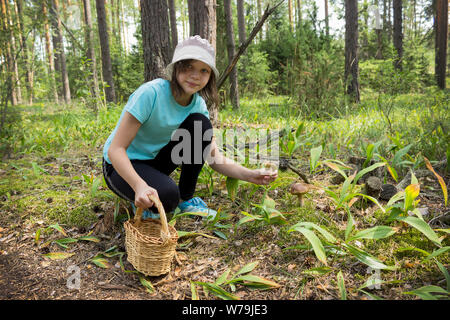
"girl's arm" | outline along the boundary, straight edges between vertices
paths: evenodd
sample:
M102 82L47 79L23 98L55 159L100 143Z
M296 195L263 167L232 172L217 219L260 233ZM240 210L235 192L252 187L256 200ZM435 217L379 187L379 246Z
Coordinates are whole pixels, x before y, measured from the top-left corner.
M151 194L157 195L157 191L153 188L149 187L145 181L140 177L134 169L128 156L126 150L136 135L141 124L138 120L126 111L108 150L108 156L114 168L117 172L131 187L135 192L135 204L137 207L146 208L153 206L153 202L147 198L150 193Z
M230 159L225 157L218 149L214 138L211 143L211 149L210 153L211 157L208 162L211 168L217 172L224 175L228 177L234 178L246 181L257 184L268 184L277 178L277 171L272 174L268 174L266 170L260 169L256 169L254 170L246 168L241 165Z

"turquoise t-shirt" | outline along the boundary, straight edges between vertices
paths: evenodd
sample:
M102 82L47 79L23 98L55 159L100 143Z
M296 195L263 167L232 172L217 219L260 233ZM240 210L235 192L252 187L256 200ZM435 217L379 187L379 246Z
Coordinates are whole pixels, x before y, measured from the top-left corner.
M108 138L103 149L103 157L109 163L111 163L108 157L108 150L123 117L126 111L139 121L141 125L135 137L129 146L126 151L130 160L143 160L154 159L161 149L170 142L172 134L189 115L193 113L200 113L209 118L209 114L204 99L197 93L195 93L189 106L181 106L175 100L172 94L169 81L162 79L156 79L142 85L130 96L128 101L124 108L117 124L115 128Z

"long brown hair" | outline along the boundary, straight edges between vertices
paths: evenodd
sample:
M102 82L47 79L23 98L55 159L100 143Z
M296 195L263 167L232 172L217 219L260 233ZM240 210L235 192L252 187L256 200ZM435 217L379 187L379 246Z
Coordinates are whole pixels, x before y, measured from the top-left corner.
M208 106L214 105L218 105L219 100L218 95L216 80L215 74L211 70L210 78L208 82L204 88L198 92L199 94L205 101ZM178 83L177 79L177 75L181 72L186 70L188 65L193 60L191 59L187 60L182 60L175 63L173 68L172 77L170 83L171 88L172 92L175 98L180 96L185 92L182 88Z

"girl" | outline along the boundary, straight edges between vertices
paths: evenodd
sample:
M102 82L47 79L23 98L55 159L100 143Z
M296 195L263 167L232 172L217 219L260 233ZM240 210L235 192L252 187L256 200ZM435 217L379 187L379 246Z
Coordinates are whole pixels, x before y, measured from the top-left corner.
M195 36L177 44L172 61L167 67L168 80L156 79L140 86L130 97L115 128L105 143L103 151L103 173L108 187L117 195L131 202L134 209L138 207L145 209L143 216L155 218L159 217L152 201L147 197L151 194L158 196L166 212L173 212L178 206L182 212L205 212L208 216L215 217L216 211L207 207L203 200L194 196L197 180L205 161L204 155L214 155L214 163L210 163L212 169L224 175L257 184L267 184L276 179L277 174L269 175L261 169L252 170L248 169L223 156L208 131L213 131L205 101L218 104L216 81L219 75L215 65L215 51L206 39ZM181 165L181 173L178 186L168 175ZM188 133L190 137L183 136L183 147L180 153L180 143L173 138L182 133ZM182 152L181 161L179 156Z

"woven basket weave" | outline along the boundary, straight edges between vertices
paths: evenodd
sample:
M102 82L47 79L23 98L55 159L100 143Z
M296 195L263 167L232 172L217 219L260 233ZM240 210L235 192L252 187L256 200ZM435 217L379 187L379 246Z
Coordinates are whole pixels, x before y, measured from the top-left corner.
M177 232L174 227L168 225L166 215L163 207L159 199L149 195L150 200L152 200L159 211L160 219L148 219L142 220L142 209L138 207L134 219L127 220L124 224L125 232L126 236L125 241L125 245L127 253L127 259L133 266L137 270L147 276L156 276L168 273L170 271L171 263L175 254L175 251L178 238Z

